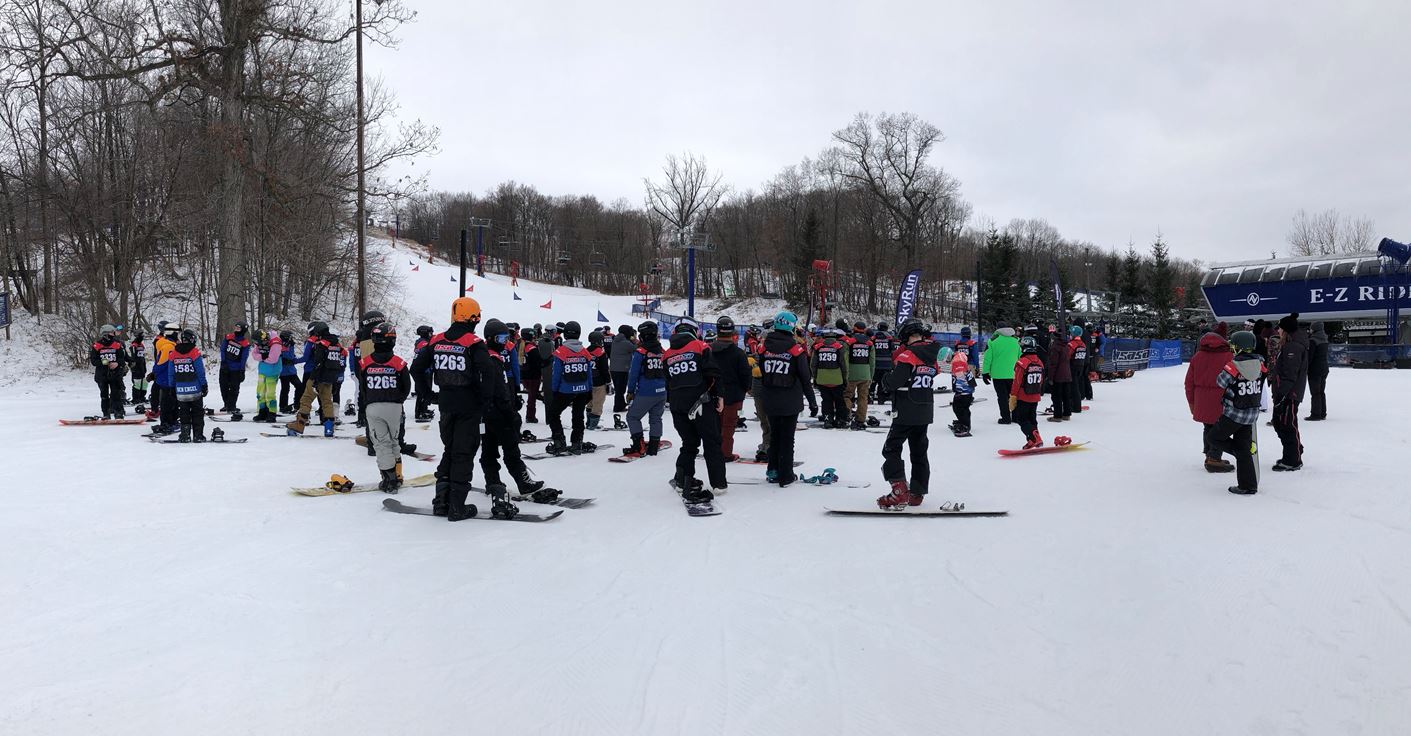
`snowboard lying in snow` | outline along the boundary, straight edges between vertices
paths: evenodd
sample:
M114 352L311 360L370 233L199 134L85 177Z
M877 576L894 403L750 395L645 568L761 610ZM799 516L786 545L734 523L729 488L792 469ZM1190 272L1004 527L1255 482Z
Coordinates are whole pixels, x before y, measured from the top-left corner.
M435 455L417 451L405 452L401 454L413 457L419 460L426 461L431 461L435 459ZM367 437L362 435L355 437L355 443L362 447L367 447Z
M352 489L346 492L335 491L326 487L292 488L291 492L298 495L314 497L334 495L345 495L345 493L354 493L379 491L378 483L356 483ZM402 488L433 486L436 481L435 474L426 474L402 480Z
M1090 443L1082 442L1061 446L1056 446L1050 445L1026 450L1024 449L1001 449L997 452L1002 456L1009 457L1052 453L1059 452L1081 448Z
M200 443L194 442L182 443L177 435L163 435L161 436L149 436L149 441L161 444L212 444L216 445L231 444L238 444L247 442L249 438L227 439L214 440L210 439Z
M595 498L574 498L561 496L552 503L540 503L533 500L531 496L510 494L509 498L516 503L532 503L538 505L557 506L570 509L580 509L594 502ZM472 486L472 491L488 495L488 491L484 487Z
M742 457L730 464L745 465L755 465L768 466L768 461L759 461L752 459L747 459ZM804 461L795 461L792 467L799 467L803 465Z
M540 522L552 520L563 514L563 510L555 511L546 515L535 514L521 511L512 519L506 520L493 517L488 508L482 510L478 508L477 514L469 519L482 520L528 522ZM387 498L383 500L383 508L388 511L403 514L430 516L436 516L431 508L408 506L395 499Z
M545 452L541 453L527 453L522 455L522 458L528 460L540 460L558 457L576 457L584 455L590 455L602 450L615 447L613 444L600 444L590 451L585 451L576 455L572 453L567 452L559 454L553 454Z
M318 434L296 434L265 432L261 432L259 436L274 438L296 438L309 439L332 440L345 440L356 439L356 435L340 435L326 436L321 433L321 427ZM310 425L313 429L316 425Z
M644 454L633 454L631 455L622 455L612 456L608 458L608 462L623 463L628 463L649 456ZM660 453L669 449L674 445L668 440L660 440L658 451Z
M905 510L897 511L882 510L878 508L838 509L825 507L826 513L841 515L898 516L943 517L947 516L958 517L986 517L1007 516L1008 510L970 510L948 511L936 508L930 509L919 507L909 507Z
M146 423L147 419L139 417L140 418L106 419L100 419L88 418L77 420L60 419L59 423L64 426L112 426L135 425Z
M977 397L973 399L972 404L985 403L988 399L985 397ZM953 401L942 405L940 408L947 408L953 406Z

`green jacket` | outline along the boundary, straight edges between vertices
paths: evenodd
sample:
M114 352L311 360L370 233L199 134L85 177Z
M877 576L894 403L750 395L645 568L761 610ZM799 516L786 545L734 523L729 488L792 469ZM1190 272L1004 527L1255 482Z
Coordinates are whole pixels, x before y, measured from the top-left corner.
M847 345L831 337L826 337L819 343L815 347L811 365L815 385L830 387L844 385L848 381Z
M848 364L847 378L848 382L863 381L871 381L875 374L876 352L869 337L861 333L854 333L843 340L847 349L845 353Z
M982 359L982 375L989 375L992 379L1013 380L1015 372L1015 366L1021 355L1021 351L1018 340L1011 334L1003 334L998 331L992 335Z

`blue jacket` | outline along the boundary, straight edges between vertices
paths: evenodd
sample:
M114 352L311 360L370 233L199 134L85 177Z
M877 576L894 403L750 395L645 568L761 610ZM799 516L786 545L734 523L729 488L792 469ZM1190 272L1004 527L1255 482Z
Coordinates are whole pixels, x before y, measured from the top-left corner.
M974 383L968 371L958 374L952 371L951 376L951 385L953 392L957 395L972 395L974 391Z
M552 392L572 395L592 393L593 358L579 340L565 340L564 344L558 347L553 353L551 387Z
M250 349L250 341L242 335L238 339L234 332L224 335L220 343L221 356L220 361L220 368L225 371L242 373L246 370Z
M664 396L666 392L666 374L663 359L664 351L648 355L646 348L639 346L632 355L626 392L638 396Z
M180 401L194 401L204 396L207 390L207 380L204 360L199 350L193 347L189 353L183 353L174 349L169 360L161 366L166 373L170 385L174 387L176 398Z

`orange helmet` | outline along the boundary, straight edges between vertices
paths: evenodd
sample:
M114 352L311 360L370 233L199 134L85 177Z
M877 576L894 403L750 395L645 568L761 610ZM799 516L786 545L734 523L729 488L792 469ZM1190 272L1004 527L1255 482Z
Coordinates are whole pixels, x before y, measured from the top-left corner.
M451 318L453 322L479 322L481 318L481 311L480 306L475 299L468 297L460 297L453 301Z

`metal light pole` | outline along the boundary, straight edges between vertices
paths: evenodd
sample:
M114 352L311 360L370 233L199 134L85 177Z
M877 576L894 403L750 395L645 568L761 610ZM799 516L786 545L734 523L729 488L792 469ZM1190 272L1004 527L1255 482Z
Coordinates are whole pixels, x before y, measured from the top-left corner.
M483 233L485 229L491 227L492 220L485 218L477 218L473 217L469 219L469 227L476 229L476 241L475 245L476 257L476 275L480 277L484 277L484 266Z
M356 52L356 145L357 171L356 218L357 260L357 314L362 315L366 309L366 239L365 132L363 38L363 29L362 0L355 0ZM386 0L373 0L378 6Z

